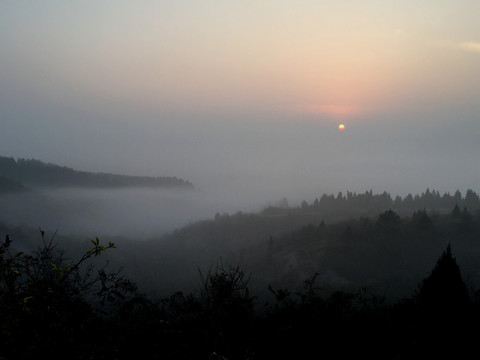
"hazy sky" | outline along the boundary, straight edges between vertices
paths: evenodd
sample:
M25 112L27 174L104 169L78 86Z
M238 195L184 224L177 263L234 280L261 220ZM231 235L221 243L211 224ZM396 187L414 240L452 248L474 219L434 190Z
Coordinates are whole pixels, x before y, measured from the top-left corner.
M420 192L428 187L444 191L480 189L480 96L480 2L476 0L449 0L275 1L185 0L35 1L7 0L0 2L0 154L42 160L86 170L148 175L170 175L188 179L201 188L225 186L239 194L261 192L289 195L369 189L401 193ZM347 127L342 132L337 127L341 122Z

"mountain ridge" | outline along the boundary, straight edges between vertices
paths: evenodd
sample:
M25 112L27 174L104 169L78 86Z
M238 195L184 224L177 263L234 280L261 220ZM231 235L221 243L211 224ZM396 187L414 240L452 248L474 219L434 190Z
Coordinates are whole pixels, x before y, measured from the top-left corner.
M170 176L144 176L126 175L101 172L92 172L77 170L72 168L51 163L47 163L39 160L18 158L16 160L12 157L0 156L0 176L11 181L28 186L53 187L76 187L99 188L114 188L133 187L174 188L193 189L194 187L190 181Z

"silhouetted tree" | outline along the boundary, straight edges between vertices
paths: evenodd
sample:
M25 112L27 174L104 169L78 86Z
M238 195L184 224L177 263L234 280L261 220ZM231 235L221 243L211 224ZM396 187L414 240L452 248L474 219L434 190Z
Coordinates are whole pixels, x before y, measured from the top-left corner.
M462 309L469 304L469 297L467 288L462 278L459 267L452 253L450 244L443 253L437 262L429 277L423 280L417 295L417 300L423 311L436 313L434 315L440 315L439 312L444 315L448 313L454 313Z
M418 308L418 331L414 339L418 358L442 358L446 357L461 358L473 355L474 343L472 339L472 324L468 315L472 309L468 290L463 280L458 266L449 245L440 257L430 275L421 284L415 297Z

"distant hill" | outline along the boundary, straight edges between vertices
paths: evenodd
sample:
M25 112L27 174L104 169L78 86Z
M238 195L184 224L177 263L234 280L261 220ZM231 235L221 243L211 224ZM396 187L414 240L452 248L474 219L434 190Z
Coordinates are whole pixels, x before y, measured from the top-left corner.
M137 187L180 188L193 188L193 184L188 181L174 177L131 176L107 173L96 173L78 170L33 159L15 159L11 157L0 156L0 177L5 180L0 181L0 187L3 183L5 188L14 187L14 183L45 187L81 187L104 188Z
M289 207L286 203L277 207L269 207L258 213L217 214L211 219L191 223L168 234L142 242L141 246L125 245L128 249L121 263L125 264L133 253L137 262L142 259L141 265L136 263L126 267L131 272L131 276L142 280L146 286L156 285L174 292L180 283L191 285L189 275L200 269L207 269L222 260L226 264L238 264L247 271L255 275L251 284L258 283L258 288L266 288L265 284L292 288L318 271L325 282L331 285L356 284L392 287L391 294L400 296L401 291L410 291L429 269L436 257L450 242L462 258L466 258L465 269L480 280L480 271L476 260L480 251L480 198L471 188L462 195L460 191L450 194L428 189L420 195L409 195L392 199L389 193L375 194L371 191L333 195L324 195L310 203L304 202L298 207ZM402 283L394 284L395 275Z
M452 200L447 193L438 207L427 207L429 198L436 199L438 193L427 190L424 194L413 196L413 203L402 203L411 196L397 201L397 210L389 203L387 194L350 194L348 200L341 196L333 197L326 195L313 206L305 204L301 207L269 208L259 213L218 214L212 219L192 223L169 234L141 242L124 243L125 250L118 251L120 261L141 286L163 288L167 293L178 290L179 283L192 287L196 286L189 275L200 269L206 270L219 263L239 265L252 275L251 286L258 293L269 285L280 288L294 288L317 272L325 287L369 286L395 297L407 296L434 264L436 256L450 243L454 248L469 279L476 284L480 283L480 271L478 260L480 253L480 203L472 201L478 197L472 190L466 191L470 196L452 195L455 201L449 210L444 209L446 203ZM472 204L470 211L466 206L470 200ZM323 204L327 199L331 200L329 204ZM354 208L352 202L359 202Z

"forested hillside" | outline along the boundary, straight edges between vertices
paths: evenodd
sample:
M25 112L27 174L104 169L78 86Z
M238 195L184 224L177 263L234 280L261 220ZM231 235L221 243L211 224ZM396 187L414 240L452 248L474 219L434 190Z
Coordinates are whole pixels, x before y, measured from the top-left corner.
M480 221L478 194L468 189L463 197L461 193L439 195L437 191L426 190L423 194L392 200L389 194L373 194L370 190L364 194L343 196L324 195L317 201L298 207L269 207L258 213L217 214L213 218L192 223L162 236L156 236L143 241L118 233L118 237L109 237L121 246L114 252L112 262L120 266L146 290L164 295L176 290L196 287L197 281L192 275L200 269L205 270L221 261L239 265L253 274L250 286L265 290L268 284L295 287L317 271L325 286L355 288L359 286L371 287L391 297L405 296L424 274L437 254L450 242L468 275L467 280L475 283L480 276L480 270L475 257L480 254ZM19 238L35 240L35 235L25 237L25 227L4 226L4 232L13 236L20 231Z
M16 182L22 183L28 186L30 185L46 187L89 187L108 188L131 187L168 187L193 188L193 185L188 181L174 177L130 176L106 173L95 173L75 170L70 168L40 161L33 159L15 159L11 157L0 156L0 176Z
M407 296L425 274L438 254L450 243L453 247L471 284L480 283L480 268L476 259L480 256L480 213L478 208L471 209L454 205L448 210L424 209L424 195L416 197L419 208L408 213L405 208L402 213L380 205L370 208L366 215L358 216L347 207L335 208L332 203L332 211L312 211L308 208L271 208L258 214L242 213L217 215L212 219L193 223L164 236L139 243L131 240L117 240L129 250L116 252L118 264L125 264L126 271L142 284L163 294L184 288L194 288L197 280L190 275L201 269L205 270L221 261L225 263L237 264L247 271L252 273L251 286L258 290L265 290L268 285L295 287L311 275L319 272L319 278L325 287L355 289L362 286L379 292L391 298ZM458 203L464 205L468 198L460 195ZM470 190L466 192L472 198L477 198L476 193Z

